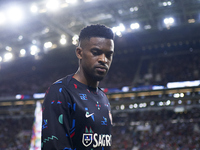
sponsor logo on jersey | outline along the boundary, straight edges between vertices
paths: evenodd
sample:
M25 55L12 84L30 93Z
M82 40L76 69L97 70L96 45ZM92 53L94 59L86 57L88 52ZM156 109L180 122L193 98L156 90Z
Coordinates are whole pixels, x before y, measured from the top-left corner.
M111 140L112 136L107 134L102 134L98 135L97 133L94 133L93 138L94 138L93 147L95 148L100 146L103 147L107 146L111 146Z
M87 119L88 118L90 117L95 113L88 114L87 111L85 115Z
M86 133L84 133L82 138L82 142L85 147L87 147L91 145L92 145L93 148L100 147L104 147L111 146L111 143L112 135L106 134L102 134L94 133L90 127L90 130L88 130L87 126L85 130Z
M91 117L93 120L94 121L95 121L94 118L94 113L89 113L89 112L88 108L85 108L86 111L85 116L87 118Z

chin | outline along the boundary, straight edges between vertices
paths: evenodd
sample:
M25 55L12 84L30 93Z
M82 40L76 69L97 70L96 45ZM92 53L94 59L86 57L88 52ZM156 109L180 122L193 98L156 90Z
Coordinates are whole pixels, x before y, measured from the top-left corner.
M92 78L92 80L96 81L100 81L103 80L107 73L108 72L95 72L91 74L88 75Z
M103 80L104 76L96 76L93 78L97 81L99 81Z
M100 81L104 79L105 75L94 75L93 78L95 81Z

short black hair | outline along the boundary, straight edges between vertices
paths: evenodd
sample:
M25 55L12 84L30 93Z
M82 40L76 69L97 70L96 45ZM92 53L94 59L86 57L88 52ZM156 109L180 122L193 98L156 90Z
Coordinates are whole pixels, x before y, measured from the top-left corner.
M81 30L79 37L79 41L83 40L84 39L90 39L92 37L100 37L108 39L113 39L114 41L114 34L112 30L110 30L112 29L104 25L98 24L94 24L96 25L91 25L87 26Z

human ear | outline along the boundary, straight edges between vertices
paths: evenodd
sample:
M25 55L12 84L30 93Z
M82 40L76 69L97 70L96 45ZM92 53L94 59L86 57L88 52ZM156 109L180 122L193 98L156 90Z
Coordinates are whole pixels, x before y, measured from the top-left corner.
M82 59L82 48L81 47L77 47L76 50L76 55L78 59Z

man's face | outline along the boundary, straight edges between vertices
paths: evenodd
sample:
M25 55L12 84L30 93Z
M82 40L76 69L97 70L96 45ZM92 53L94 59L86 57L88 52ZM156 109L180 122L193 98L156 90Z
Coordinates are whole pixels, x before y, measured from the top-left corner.
M93 37L89 39L91 40L86 39L82 41L81 45L82 53L82 57L80 60L80 67L82 67L83 71L84 74L86 78L89 78L94 81L98 81L102 80L107 73L110 67L112 61L114 49L114 44L113 40L109 39L101 38L97 37Z

